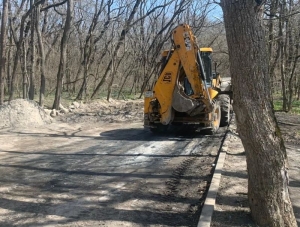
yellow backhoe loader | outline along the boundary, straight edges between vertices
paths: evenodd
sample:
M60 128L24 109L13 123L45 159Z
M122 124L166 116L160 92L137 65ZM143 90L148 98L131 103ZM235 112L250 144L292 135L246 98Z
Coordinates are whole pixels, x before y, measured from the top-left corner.
M169 125L186 124L193 125L200 130L204 130L209 134L213 134L222 126L228 125L230 116L232 90L230 80L225 81L221 79L220 75L212 70L212 48L199 48L196 43L196 39L189 25L185 24L180 24L171 33L172 49L162 52L162 67L161 72L152 90L145 91L144 96L144 126L155 132L162 132L166 131Z

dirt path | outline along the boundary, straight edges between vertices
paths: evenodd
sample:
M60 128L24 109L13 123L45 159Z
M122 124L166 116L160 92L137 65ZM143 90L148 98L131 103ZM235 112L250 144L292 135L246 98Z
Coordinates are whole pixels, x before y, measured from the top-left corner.
M99 123L85 124L73 124L55 123L42 127L27 129L1 130L0 145L0 191L1 195L0 204L0 226L10 226L29 227L38 226L195 226L198 220L203 199L211 177L211 170L224 134L224 130L217 135L212 137L189 135L179 135L175 133L160 137L154 136L149 132L144 130L141 123Z
M287 148L287 152L289 160L289 177L290 175L289 184L289 188L290 196L293 206L294 212L297 222L298 226L300 226L300 165L299 167L300 159L300 146L298 145L286 143Z
M211 226L214 227L256 227L256 224L252 220L249 207L247 195L248 191L247 186L247 175L246 158L244 149L240 139L235 129L236 127L233 122L229 136L230 136L221 180L216 201L215 209L213 214ZM276 113L278 122L285 141L289 163L289 185L290 197L292 202L295 215L297 220L298 226L300 226L300 170L299 166L300 160L300 118L298 115L294 115L283 113Z

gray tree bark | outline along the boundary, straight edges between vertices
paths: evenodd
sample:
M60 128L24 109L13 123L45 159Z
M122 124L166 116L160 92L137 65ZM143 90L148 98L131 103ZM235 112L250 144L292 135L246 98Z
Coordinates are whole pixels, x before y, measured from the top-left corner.
M96 3L95 10L92 21L88 30L88 32L86 38L84 42L83 53L83 63L82 61L84 75L83 76L83 82L81 86L80 90L76 98L76 100L80 100L87 97L86 96L88 74L91 62L91 58L93 54L94 48L97 41L99 41L102 37L104 33L100 33L100 35L95 42L94 34L95 32L96 26L98 23L99 18L103 10L104 1L102 0L100 3L99 9L96 8L98 8L99 0L97 0ZM108 7L108 22L106 26L104 26L104 30L108 29L108 24L110 21L110 7ZM108 5L110 4L112 3L108 3Z
M117 44L114 50L112 55L112 59L114 59L117 55L119 51L119 50L123 44L125 39L125 37L130 28L130 25L138 8L139 4L143 1L139 0L136 0L136 1L132 10L127 20L126 20L120 36L118 40ZM111 69L111 68L113 61L114 60L110 60L110 61L101 80L94 91L91 97L92 99L95 97L99 90L106 80L108 74Z
M67 56L66 58L67 52L67 41L69 37L71 26L73 14L74 6L74 1L72 0L68 0L67 3L67 14L64 29L63 35L61 40L60 53L60 60L59 67L57 75L57 81L55 97L53 105L53 109L59 109L60 102L62 90L62 86L63 78L65 74L66 70L66 66Z
M1 23L0 45L0 105L2 105L4 101L4 79L5 69L6 59L5 55L6 39L6 28L8 17L8 2L7 0L3 0L3 7Z
M34 0L30 0L30 4L33 9L31 12L30 19L30 36L29 55L29 79L30 84L29 82L28 98L31 100L35 99L34 98L35 90L35 58L36 60L35 51L35 23L38 23L38 21L36 21L36 9L35 2Z
M287 170L288 166L285 146L273 111L269 78L268 51L264 33L258 13L259 8L254 0L243 0L233 1L221 0L221 5L223 9L225 26L229 52L230 66L233 88L233 98L234 102L233 107L236 114L238 131L245 149L246 155L248 175L248 197L252 216L254 220L259 226L278 227L286 226L293 227L297 226L289 196L288 189L288 177Z
M38 5L36 11L36 16L35 29L37 34L39 50L40 64L40 74L41 81L39 97L39 104L42 108L44 106L45 88L46 84L45 83L46 76L45 75L45 53L44 49L43 40L41 32L39 28L39 23L38 23L40 19L40 5Z

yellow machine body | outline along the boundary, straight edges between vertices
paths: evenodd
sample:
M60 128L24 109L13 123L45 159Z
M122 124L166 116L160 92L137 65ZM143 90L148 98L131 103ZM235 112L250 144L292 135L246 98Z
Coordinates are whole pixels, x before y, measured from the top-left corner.
M155 128L161 125L169 125L174 123L193 124L201 124L205 127L213 127L217 125L220 118L220 107L217 106L216 98L220 91L220 76L212 73L212 63L211 58L212 48L199 48L196 43L196 39L189 25L185 24L181 24L172 31L172 37L173 47L168 51L162 52L162 62L163 66L160 74L152 90L145 91L144 114L144 123L145 127Z

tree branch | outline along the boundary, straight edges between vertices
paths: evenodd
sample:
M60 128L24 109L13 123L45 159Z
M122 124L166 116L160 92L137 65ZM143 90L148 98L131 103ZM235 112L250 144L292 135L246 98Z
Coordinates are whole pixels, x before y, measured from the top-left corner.
M68 0L66 0L62 1L62 2L47 6L41 9L41 12L49 9L55 7L65 4L67 1ZM46 0L42 0L40 1L44 1Z

